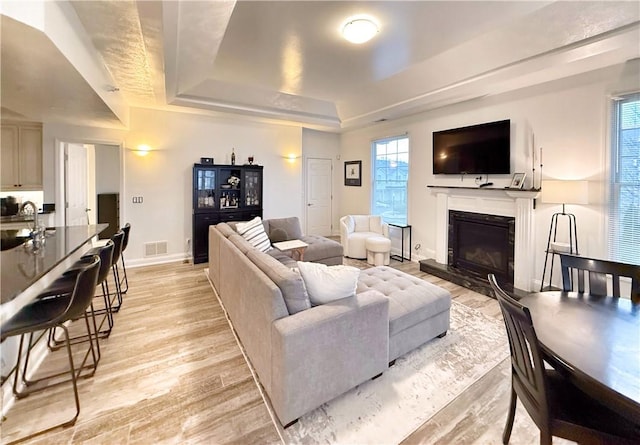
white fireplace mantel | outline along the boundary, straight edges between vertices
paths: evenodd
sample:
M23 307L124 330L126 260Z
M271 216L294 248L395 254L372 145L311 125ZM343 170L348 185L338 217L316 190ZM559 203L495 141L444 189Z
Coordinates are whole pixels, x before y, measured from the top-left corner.
M448 238L449 210L453 210L511 217L515 217L514 264L514 286L519 289L527 291L533 291L534 262L535 256L531 254L534 250L534 200L540 195L539 191L487 188L430 187L437 198L436 229L436 262L447 265L448 259Z

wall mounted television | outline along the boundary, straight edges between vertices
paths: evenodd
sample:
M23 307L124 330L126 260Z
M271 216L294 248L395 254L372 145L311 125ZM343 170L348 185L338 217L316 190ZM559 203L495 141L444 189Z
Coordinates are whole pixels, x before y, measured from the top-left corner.
M433 132L433 174L510 174L510 120L497 121L459 128Z

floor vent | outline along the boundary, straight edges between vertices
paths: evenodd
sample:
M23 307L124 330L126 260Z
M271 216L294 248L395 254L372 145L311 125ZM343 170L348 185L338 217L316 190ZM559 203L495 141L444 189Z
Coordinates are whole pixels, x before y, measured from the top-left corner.
M168 245L167 241L157 241L159 242L145 243L144 246L144 256L146 257L162 255L166 255L168 251Z

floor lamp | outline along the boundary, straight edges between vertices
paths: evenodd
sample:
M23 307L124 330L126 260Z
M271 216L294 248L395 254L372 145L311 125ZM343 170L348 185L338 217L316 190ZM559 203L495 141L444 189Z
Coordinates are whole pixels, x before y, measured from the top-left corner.
M588 181L560 180L544 180L542 183L542 190L541 201L544 203L562 204L562 212L553 214L550 225L541 285L541 292L545 287L545 279L549 255L551 255L549 274L549 287L552 286L553 269L555 254L566 253L577 255L579 254L578 246L576 220L575 215L566 212L565 209L566 204L588 204ZM559 225L566 220L567 228L568 243L558 241L558 231Z

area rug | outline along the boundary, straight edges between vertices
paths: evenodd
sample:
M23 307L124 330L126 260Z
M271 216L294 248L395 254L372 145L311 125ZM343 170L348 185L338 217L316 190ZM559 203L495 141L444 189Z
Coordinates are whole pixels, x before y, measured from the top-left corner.
M476 310L453 301L451 309L451 328L444 338L433 340L402 357L378 379L366 382L304 416L295 424L284 430L277 425L286 444L395 444L399 443L481 377L503 360L509 356L508 342L502 321L490 318Z
M298 422L286 429L279 424L266 397L238 338L238 344L249 366L281 437L285 444L316 444L363 445L398 444L503 360L509 356L508 340L503 322L486 316L477 310L452 301L450 316L450 328L445 337L434 339L402 357L379 378L365 382L300 418ZM215 289L211 286L220 304L224 308ZM227 318L232 329L231 320ZM208 279L208 269L205 273Z

